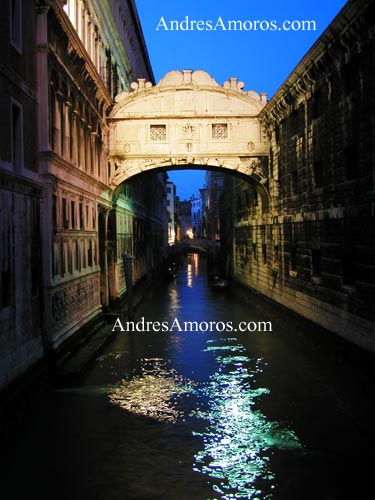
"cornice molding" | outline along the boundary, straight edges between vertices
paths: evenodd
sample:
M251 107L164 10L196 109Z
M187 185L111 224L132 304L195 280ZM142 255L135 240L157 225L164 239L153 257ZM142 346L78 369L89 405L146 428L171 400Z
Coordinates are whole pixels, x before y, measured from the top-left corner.
M119 56L116 60L116 62L120 68L122 65L122 72L128 79L131 74L132 70L130 62L124 46L124 42L113 34L118 33L118 28L116 25L108 0L96 0L96 4L101 11L99 16L96 20L98 25L102 25L103 34L105 34L107 38L106 42L108 46L114 53L114 55L118 54ZM105 19L108 26L107 30L103 30L103 19ZM129 86L129 80L127 83Z
M85 67L88 73L93 80L100 94L100 96L105 102L107 109L112 105L112 99L108 89L107 89L90 57L82 43L76 31L72 25L68 17L61 6L61 2L57 0L52 0L52 6L57 19L65 33L67 34L71 47L84 62Z
M104 183L100 180L92 176L78 167L72 164L68 161L51 151L40 152L39 158L48 159L51 164L55 164L60 166L62 172L67 171L73 175L79 178L86 183L88 187L97 187L100 192L105 192L109 194L113 191L108 184ZM58 177L54 174L49 171L46 171L41 174L45 177L52 177L58 180L60 183L65 182L63 178ZM87 192L91 196L93 195L92 190Z
M84 98L100 122L102 126L106 126L106 124L103 120L103 116L101 115L99 111L94 105L91 100L87 95L84 88L80 87L76 80L67 67L56 52L53 47L50 47L50 52L56 60L57 65L61 68L65 75L67 75L73 85L74 85ZM98 96L98 91L96 92L99 102L101 97L100 93Z
M299 99L304 99L314 92L317 81L328 68L337 65L337 67L346 62L344 56L352 50L359 50L360 38L358 33L362 34L362 43L369 43L367 37L363 37L363 32L373 27L373 21L364 14L365 10L371 6L372 0L363 1L349 0L336 17L295 68L260 113L259 117L266 126L273 121L280 121Z

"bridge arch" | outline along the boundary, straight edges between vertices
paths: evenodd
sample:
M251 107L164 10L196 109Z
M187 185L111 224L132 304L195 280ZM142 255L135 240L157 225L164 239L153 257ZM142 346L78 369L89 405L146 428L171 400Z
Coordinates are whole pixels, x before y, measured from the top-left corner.
M142 79L132 84L132 91L119 94L109 117L110 136L109 141L109 184L115 193L121 184L142 173L164 170L187 169L219 170L241 176L254 184L262 200L263 207L266 211L268 207L268 143L266 133L259 119L259 114L266 103L266 95L243 90L244 84L235 78L231 78L221 86L205 71L170 71L156 86Z
M254 187L259 197L261 204L261 211L267 213L269 210L269 201L270 203L268 188L268 183L262 183L258 181L251 176L244 174L234 170L226 169L209 165L198 167L196 165L192 164L184 166L175 166L167 164L161 167L156 167L147 172L143 171L126 178L115 187L112 193L112 202L116 203L119 196L121 197L124 186L129 182L134 182L139 177L148 173L153 174L164 171L179 170L205 170L220 171L230 175L232 175L249 183Z

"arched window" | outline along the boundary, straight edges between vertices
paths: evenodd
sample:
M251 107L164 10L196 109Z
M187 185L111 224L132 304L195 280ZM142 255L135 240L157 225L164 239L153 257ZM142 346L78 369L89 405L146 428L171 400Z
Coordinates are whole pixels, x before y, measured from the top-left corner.
M87 113L86 134L86 154L87 172L91 174L92 176L93 172L92 153L92 120L90 110L88 110Z
M67 155L68 146L67 139L67 124L68 126L67 119L68 110L67 101L67 89L64 81L61 84L60 108L61 110L60 115L61 123L60 127L61 131L61 156L66 157Z
M58 81L55 72L51 72L50 85L49 108L49 140L51 149L55 150L56 144L57 127L56 126L58 111L57 97L58 87Z
M86 132L85 127L86 123L85 112L85 108L82 104L79 109L79 165L81 169L85 171L87 170L86 157Z
M81 132L81 121L80 119L82 115L82 112L81 107L79 102L77 101L76 103L74 117L75 115L74 128L74 133L75 149L74 147L75 155L75 161L78 167L81 168L81 159L82 161L81 148L82 139Z
M97 129L96 142L96 155L97 171L97 175L99 179L101 178L102 174L102 141L101 128L99 124L98 125Z
M68 101L69 105L68 115L69 119L69 153L70 159L74 164L76 161L76 143L77 139L76 122L75 100L73 94L70 94Z

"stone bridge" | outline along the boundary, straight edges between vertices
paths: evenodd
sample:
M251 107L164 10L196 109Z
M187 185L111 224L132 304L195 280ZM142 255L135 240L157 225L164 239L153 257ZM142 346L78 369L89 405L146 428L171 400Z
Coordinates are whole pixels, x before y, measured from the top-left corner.
M120 93L116 98L116 103L109 118L110 131L109 150L109 185L114 190L125 181L143 172L191 168L198 169L217 169L241 175L254 184L262 199L268 201L268 160L269 146L264 128L259 119L259 114L266 104L266 94L259 94L253 91L243 91L244 83L232 77L222 87L205 71L183 70L185 71L171 71L155 86L141 78L132 84L133 91Z
M189 239L187 238L183 240L178 242L174 245L171 248L174 254L196 253L207 254L213 254L218 251L219 247L219 243L212 240L206 239Z

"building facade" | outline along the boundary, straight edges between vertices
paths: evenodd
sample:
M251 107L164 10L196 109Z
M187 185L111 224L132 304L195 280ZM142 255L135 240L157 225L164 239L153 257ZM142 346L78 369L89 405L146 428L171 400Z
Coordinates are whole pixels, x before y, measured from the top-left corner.
M226 206L227 210L232 210L233 223L233 274L235 279L332 331L369 350L375 350L375 277L374 254L375 231L374 216L375 129L374 86L375 66L373 45L374 33L374 2L369 1L361 3L350 1L302 60L261 112L260 118L266 128L269 141L269 210L265 210L255 185L240 180L228 181L228 200L235 200L234 207Z
M157 271L166 237L164 233L166 208L164 173L143 180L150 196L146 199L144 193L131 187L118 186L116 193L108 185L108 115L116 95L128 89L135 78L154 80L133 0L66 0L36 0L28 2L16 0L3 4L0 28L1 35L0 102L3 118L0 148L1 208L1 290L0 389L44 356L55 357L77 332L82 332L109 305L125 292L125 283L122 257L123 251L134 256L134 281ZM143 249L146 233L152 235Z
M193 238L194 232L193 234L192 219L192 200L178 200L178 213L180 229L180 240L187 238Z
M178 239L178 212L177 214L178 206L178 198L176 194L176 186L172 181L167 181L167 201L168 223L168 244L173 245Z
M204 215L206 209L207 203L206 196L206 188L200 188L198 194L191 196L191 224L193 233L195 238L201 238L205 236Z
M38 114L38 101L36 53L37 47L36 35L37 31L37 22L34 3L18 1L3 2L0 20L1 59L0 66L0 108L1 112L0 159L0 388L8 381L8 374L20 374L43 355L46 340L42 326L43 310L43 290L40 280L42 265L41 209L43 202L43 192L38 163L38 136L35 132Z
M207 225L206 230L207 234L207 238L217 241L220 241L221 234L220 215L220 199L224 191L224 186L225 174L217 171L206 171L207 201L206 209L207 217Z

